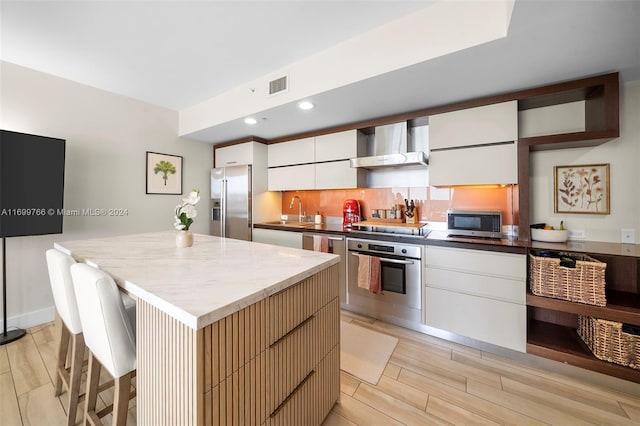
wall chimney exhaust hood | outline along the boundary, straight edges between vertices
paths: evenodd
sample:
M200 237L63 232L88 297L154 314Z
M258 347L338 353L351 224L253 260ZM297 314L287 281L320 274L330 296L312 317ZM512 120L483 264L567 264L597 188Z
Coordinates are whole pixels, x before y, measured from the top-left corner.
M408 152L408 145L407 122L400 122L376 127L373 139L373 143L368 144L368 152L369 156L355 158L350 160L350 166L353 168L364 168L369 169L387 167L402 167L415 166L426 167L428 163L425 152L417 150L412 152Z

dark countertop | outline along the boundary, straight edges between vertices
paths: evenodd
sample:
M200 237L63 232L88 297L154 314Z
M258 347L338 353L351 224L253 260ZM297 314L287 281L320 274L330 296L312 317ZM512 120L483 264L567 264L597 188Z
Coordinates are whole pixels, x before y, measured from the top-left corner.
M586 253L640 257L640 245L590 241L568 241L564 243L552 243L533 241L522 241L507 238L499 239L448 237L446 231L433 230L426 236L411 236L399 234L392 234L364 231L344 227L340 224L309 224L304 227L292 226L285 224L259 223L254 225L255 228L280 230L293 232L330 234L339 235L351 238L357 238L413 244L439 246L524 254L531 248L539 249Z

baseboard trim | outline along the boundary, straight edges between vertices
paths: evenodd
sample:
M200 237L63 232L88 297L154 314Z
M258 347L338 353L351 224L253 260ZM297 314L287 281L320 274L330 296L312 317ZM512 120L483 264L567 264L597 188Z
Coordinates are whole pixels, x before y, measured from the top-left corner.
M42 309L7 318L7 329L18 328L26 329L32 327L52 321L55 319L55 308L53 306ZM0 331L4 329L4 321L0 318Z

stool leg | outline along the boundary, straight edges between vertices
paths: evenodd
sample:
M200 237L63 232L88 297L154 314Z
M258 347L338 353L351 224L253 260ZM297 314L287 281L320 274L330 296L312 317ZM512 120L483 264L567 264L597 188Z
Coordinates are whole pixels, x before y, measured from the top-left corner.
M62 372L66 367L66 360L69 347L70 333L63 321L61 319L59 315L56 315L56 320L58 329L57 350L57 359L55 379L55 390L54 394L57 398L62 392Z
M71 426L75 424L76 415L80 391L80 387L85 346L83 335L84 334L80 333L72 336L72 350L71 369L70 373L68 394L69 394L67 419L68 426Z
M90 424L90 418L95 415L95 411L98 393L101 365L91 352L89 358L89 363L86 392L84 421L85 425Z
M124 426L126 423L127 416L131 382L131 373L128 373L114 380L115 384L114 402L113 409L113 419L112 426Z

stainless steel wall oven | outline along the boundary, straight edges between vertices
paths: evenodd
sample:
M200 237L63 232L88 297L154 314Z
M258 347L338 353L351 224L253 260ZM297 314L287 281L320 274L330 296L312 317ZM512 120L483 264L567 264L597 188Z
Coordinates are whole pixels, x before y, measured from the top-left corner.
M347 309L397 324L406 326L419 324L421 320L421 306L422 302L421 289L422 258L423 246L392 242L349 238L347 242L347 287L348 291L347 302ZM380 259L380 274L381 294L358 287L358 267L361 260L360 254L376 257Z

